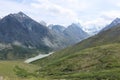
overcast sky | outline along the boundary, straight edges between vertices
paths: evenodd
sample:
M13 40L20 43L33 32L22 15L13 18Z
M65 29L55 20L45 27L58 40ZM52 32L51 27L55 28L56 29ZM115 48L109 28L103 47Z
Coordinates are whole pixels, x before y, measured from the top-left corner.
M4 16L9 14L10 13L16 13L20 11L24 12L26 14L39 22L40 21L42 20L49 24L59 24L67 26L68 25L74 22L80 22L82 26L83 25L87 26L90 25L105 25L106 23L110 23L111 21L117 17L120 17L120 0L0 0L0 17L4 17Z

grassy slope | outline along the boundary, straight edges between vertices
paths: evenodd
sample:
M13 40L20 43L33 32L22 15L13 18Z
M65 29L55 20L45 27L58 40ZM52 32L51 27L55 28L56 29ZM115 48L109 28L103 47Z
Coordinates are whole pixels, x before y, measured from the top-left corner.
M23 59L31 57L38 54L40 52L36 52L39 50L35 49L32 49L26 48L19 46L12 46L9 48L5 48L1 50L0 51L0 60L10 60Z
M17 76L16 75L14 71L15 66L18 66L25 69L26 70L30 72L33 72L39 68L39 67L31 64L27 64L22 62L23 61L0 61L0 77L1 77L5 78L2 80L48 80L44 78L45 79L39 78L38 79L34 77L25 78L21 78Z
M120 59L120 25L117 26L119 27L112 28L97 35L83 41L75 45L65 49L61 51L59 51L48 57L34 62L32 63L35 64L39 65L43 67L44 68L40 69L40 74L42 74L53 77L54 78L65 78L69 80L79 79L88 80L97 80L101 79L106 80L106 79L111 80L120 80Z
M72 80L76 79L91 80L103 79L114 80L120 80L120 61L120 44L119 44L115 43L117 44L112 44L96 47L90 48L80 51L77 52L68 56L65 56L58 60L57 59L46 65L40 70L40 74L42 74L53 77L54 78L65 78L69 80L71 79Z

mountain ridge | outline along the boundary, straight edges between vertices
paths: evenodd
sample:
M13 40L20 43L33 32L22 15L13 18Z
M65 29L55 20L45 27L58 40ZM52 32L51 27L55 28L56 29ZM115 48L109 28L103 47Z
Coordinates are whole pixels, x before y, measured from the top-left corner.
M103 28L100 32L105 31L119 24L120 24L120 18L117 18L113 20L110 24Z
M64 26L58 25L53 25L49 26L49 28L58 34L59 34L67 39L68 39L71 44L72 45L76 43L81 41L86 38L90 36L84 31L82 29L80 26L74 23L73 23L66 28Z
M34 49L33 51L37 49L38 53L36 54L40 53L48 53L52 51L53 50L59 50L71 45L72 45L78 42L78 41L76 42L75 38L70 39L72 38L63 35L60 32L63 32L62 27L57 29L56 27L56 30L60 29L58 33L53 30L49 29L46 25L41 24L38 22L37 22L22 12L17 12L19 13L10 14L4 17L0 20L0 44L8 45L8 44L12 46L10 47L14 49L8 50L8 52L7 54L7 49L8 47L5 48L5 52L3 49L3 53L4 51L6 55L9 54L11 54L12 57L11 51L13 51L14 55L16 51L14 48L16 48L13 46L19 47L20 51L21 49L25 51L27 50L24 50L27 49L28 49L27 51L28 52L28 50L32 49ZM77 36L77 38L78 38L82 36ZM19 54L21 54L21 50L20 52ZM2 57L3 55L1 51ZM25 56L23 53L22 56L23 54L25 58ZM17 59L19 57L18 55ZM73 42L71 41L74 40ZM57 24L56 26L58 26ZM70 33L69 35L71 35ZM74 36L73 34L72 36ZM87 37L86 35L85 37ZM24 49L22 48L26 48ZM34 52L36 53L36 51ZM60 30L61 28L61 31Z

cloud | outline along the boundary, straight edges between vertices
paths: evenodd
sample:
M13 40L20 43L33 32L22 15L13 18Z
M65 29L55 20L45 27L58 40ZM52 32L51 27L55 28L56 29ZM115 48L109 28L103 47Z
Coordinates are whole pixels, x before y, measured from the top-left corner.
M86 9L90 8L90 1L89 3L85 0L3 0L5 1L0 1L0 6L1 4L0 11L1 9L0 15L4 16L10 13L15 13L21 11L22 11L34 19L38 21L43 20L47 22L48 23L52 23L66 25L73 23L71 22L76 22L78 20L80 12L83 11L88 10Z
M99 17L94 20L87 21L82 24L86 27L93 27L91 26L96 27L104 27L105 25L110 23L112 21L110 20L106 20L105 18Z
M60 5L69 9L74 10L72 11L76 10L74 11L78 10L76 11L80 10L78 11L84 11L88 9L92 6L91 2L89 2L86 0L51 0L58 5Z
M120 1L118 0L105 0L110 4L114 6L119 7L120 7Z
M1 4L0 9L0 14L1 16L5 16L11 13L15 13L21 11L29 11L29 7L23 4L18 4L20 3L12 1L8 0L10 1L6 0L2 0L1 2L0 0L0 6Z
M39 9L40 11L45 10L47 13L47 10L49 14L57 15L58 14L67 14L73 16L75 16L75 13L72 11L66 8L64 8L60 6L50 2L51 1L45 0L47 1L43 0L39 0L39 3L32 3L31 5L35 8Z
M47 0L38 0L38 3L31 3L31 6L37 9L37 10L41 10L37 13L42 14L40 13L44 14L44 17L49 17L46 19L44 18L45 21L48 21L48 18L50 18L52 19L48 22L53 23L58 23L56 22L55 22L56 20L60 22L59 23L64 24L68 24L69 21L69 24L73 22L70 21L75 21L77 18L77 14L73 11L69 9L56 4Z
M105 26L110 24L115 18L120 18L120 13L119 15L120 11L120 10L111 10L107 11L104 11L98 14L98 17L94 18L92 18L89 20L87 20L83 22L81 22L85 29L94 29L95 28L102 29L102 27L106 27Z
M103 16L112 20L113 19L119 17L120 17L120 10L113 10L109 11L105 11L101 13L102 15Z
M29 16L38 21L40 21L42 20L50 24L58 24L65 25L65 26L77 21L80 21L82 25L88 26L91 25L103 25L108 23L114 19L114 18L119 17L120 17L120 5L119 0L90 0L92 1L84 0L0 0L0 16L4 16L10 13L16 13L20 11L22 11Z

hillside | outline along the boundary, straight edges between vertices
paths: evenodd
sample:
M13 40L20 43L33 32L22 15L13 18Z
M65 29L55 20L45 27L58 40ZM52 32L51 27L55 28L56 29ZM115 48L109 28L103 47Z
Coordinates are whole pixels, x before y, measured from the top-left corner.
M24 70L24 69L31 73L35 72L35 70L39 69L39 67L34 65L28 64L26 64L21 61L0 61L0 80L35 80L37 79L33 77L34 78L30 77L32 78L28 77L30 78L22 78L17 76L15 71L14 70L16 66L17 66L22 69ZM43 80L42 77L41 80ZM1 79L1 78L2 78L3 79ZM45 79L44 78L44 80L45 80Z
M35 56L39 54L40 53L41 53L43 52L37 49L32 49L19 46L13 45L10 46L10 44L9 47L2 48L0 51L0 60L10 60L23 59ZM4 45L7 46L8 46L8 45ZM3 44L2 45L3 47ZM44 50L44 52L45 52L45 51Z
M120 24L120 18L117 18L113 20L110 24L103 28L100 32L105 31L111 28L116 26L116 25Z
M33 64L37 64L38 65L43 67L39 70L40 74L44 74L46 76L51 76L49 77L60 79L77 80L81 79L82 80L119 80L120 78L120 62L119 64L120 56L120 35L120 26L118 23L118 25L100 33L99 34L89 38L75 45L65 49L61 51L59 51L48 57L37 61L33 62Z
M120 61L119 63L120 57L120 42L118 45L118 43L116 44L112 44L101 46L90 48L84 50L78 51L73 54L70 54L71 50L69 51L63 51L64 53L70 55L66 56L62 56L62 58L56 58L58 57L57 53L52 55L49 57L44 59L39 62L39 66L44 60L44 66L41 70L40 68L40 75L43 74L46 76L49 76L53 78L64 79L64 78L70 80L80 80L78 79L85 80L94 80L103 79L114 80L112 79L119 80L120 78ZM36 63L35 61L34 65ZM59 54L61 53L60 51ZM55 56L54 58L52 57ZM49 60L51 61L46 61ZM37 63L38 65L38 62Z

